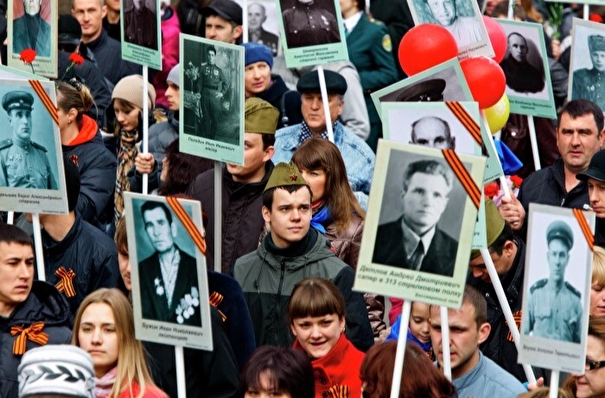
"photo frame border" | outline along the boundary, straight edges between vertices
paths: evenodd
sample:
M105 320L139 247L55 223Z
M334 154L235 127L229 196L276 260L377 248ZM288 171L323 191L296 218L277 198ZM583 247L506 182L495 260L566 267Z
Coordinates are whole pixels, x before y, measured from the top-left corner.
M159 47L155 50L129 42L125 41L125 33L124 0L122 0L120 10L120 32L122 39L120 43L121 45L121 55L123 60L132 62L144 66L162 71L162 38L161 15L161 0L153 0L155 4L156 28L156 39ZM146 0L140 0L144 2Z

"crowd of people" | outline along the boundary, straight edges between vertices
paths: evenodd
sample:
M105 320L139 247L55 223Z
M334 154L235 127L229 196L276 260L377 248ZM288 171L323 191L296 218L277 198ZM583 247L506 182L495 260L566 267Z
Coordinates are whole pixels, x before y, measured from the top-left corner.
M177 215L163 202L147 200L132 217L141 216L142 234L152 252L131 265L133 243L138 239L128 233L125 192L142 193L146 175L148 197L178 197L201 202L205 248L213 350L183 349L186 397L390 398L397 344L402 326L407 340L399 397L541 397L549 395L550 372L534 367L538 383L530 386L509 328L525 326L527 334L586 344L585 371L562 378L558 397L605 398L605 138L602 103L605 87L591 97L566 101L569 69L569 16L579 12L570 3L555 40L546 29L547 49L558 116L556 121L535 117L542 168L535 171L525 164L519 193L485 202L488 251L517 325L508 325L481 252L469 252L469 269L460 309L448 309L446 322L438 306L412 302L409 325L402 325L401 299L353 290L382 124L369 94L405 78L398 61L398 42L413 25L406 0L339 0L346 36L342 38L334 15L321 15L329 0L281 0L285 25L302 27L287 31L290 47L346 40L351 61L325 65L326 105L321 94L320 72L309 67L286 69L279 36L266 30L267 8L259 2L248 4L249 42L243 43L243 9L233 0L161 1L161 44L155 41L158 32L135 18L153 15L148 1L134 0L123 14L128 26L120 30L120 8L126 4L115 0L71 0L71 15L59 16L59 69L56 84L57 113L65 181L55 181L44 146L31 140L34 95L22 90L7 92L2 99L13 137L0 142L0 186L48 189L66 188L68 214L39 214L41 252L35 251L32 214L17 214L13 224L0 220L0 397L107 397L156 398L177 397L177 359L172 345L136 340L133 292L156 291L142 306L143 318L188 325L201 324L203 298L198 296L196 259L177 240ZM373 262L451 277L458 243L439 227L454 177L441 163L420 160L401 171L403 212L398 220L379 226ZM220 98L234 96L233 82L227 79L214 46L208 46L208 63L179 65L179 33L193 34L224 43L242 45L244 56L244 165L226 163L217 181L213 161L179 151L180 108L191 110L200 136L212 139L228 116ZM577 291L562 279L575 238L565 222L553 221L546 232L550 276L531 286L526 313L522 312L530 203L594 211L597 217L590 297L588 336L581 334L582 304ZM413 144L455 150L455 134L441 117L425 116L413 123ZM51 46L19 30L37 22L39 36L49 29L40 15L41 0L24 0L25 15L15 20L7 46ZM162 70L153 71L144 85L141 66L121 59L122 41L163 49ZM425 2L432 17L459 30L475 29L476 19L456 16L456 1L436 0ZM527 164L527 117L511 114L501 139ZM516 19L545 23L550 16L541 1L522 1L514 8ZM592 84L602 83L605 39L590 38ZM526 38L516 33L508 37L509 55L502 68L525 60L528 49ZM506 2L488 0L484 12L499 17ZM538 314L545 302L557 306L557 315L542 320ZM541 90L547 80L524 72L523 81ZM203 78L188 88L180 77L198 73ZM44 281L35 270L35 255L44 257ZM138 287L133 291L132 267L138 267ZM72 52L84 57L77 66L70 61ZM423 211L432 212L432 224L421 220ZM141 148L142 135L148 134L148 151ZM444 346L449 344L450 360L444 361ZM446 327L450 342L441 338ZM396 237L397 246L384 244ZM213 227L220 220L219 237Z

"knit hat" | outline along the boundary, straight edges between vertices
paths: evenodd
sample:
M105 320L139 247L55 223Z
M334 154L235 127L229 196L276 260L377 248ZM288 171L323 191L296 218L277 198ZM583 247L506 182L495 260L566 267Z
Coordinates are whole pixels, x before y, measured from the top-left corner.
M245 48L245 66L258 62L266 62L269 66L270 70L273 65L273 56L271 50L265 45L254 42L243 43L243 47Z
M597 51L605 51L605 36L597 35L590 35L588 38L588 42L589 50L590 52Z
M338 73L329 70L325 70L324 73L326 89L329 94L333 93L336 94L344 95L347 90L347 84L345 78ZM318 71L314 70L302 76L297 83L297 90L301 93L320 93L320 85Z
M123 78L115 85L111 99L118 98L129 102L141 109L143 109L143 99L142 95L143 89L143 77L140 75L131 75ZM148 85L149 109L154 109L156 94L153 86L150 82Z
M271 105L271 104L257 97L251 97L245 100L245 132L267 134L275 134L279 116L279 110Z
M170 82L179 87L180 87L180 64L176 64L170 71L168 74L166 81Z
M89 354L80 348L72 345L47 345L28 350L23 356L18 368L19 392L19 398L35 395L52 395L94 398L95 383L93 362Z
M68 209L71 213L76 208L80 192L80 186L81 184L79 170L78 166L75 164L73 160L68 157L64 157L64 169L66 184L67 195Z
M488 249L498 238L504 229L505 221L500 214L494 202L490 199L486 199L485 202L486 230L487 245ZM480 254L480 250L471 250L471 260L477 258Z
M548 226L547 231L547 242L549 245L551 241L555 239L559 239L564 242L567 246L569 251L573 246L573 233L571 229L568 224L563 221L558 220L553 222Z
M294 185L303 186L308 184L295 164L291 161L288 163L282 162L277 164L274 168L264 190L265 192L271 188Z

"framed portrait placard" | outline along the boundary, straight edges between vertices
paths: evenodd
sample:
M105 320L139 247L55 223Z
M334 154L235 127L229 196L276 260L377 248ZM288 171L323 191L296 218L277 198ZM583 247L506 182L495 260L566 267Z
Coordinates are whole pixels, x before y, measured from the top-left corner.
M8 12L7 17L8 27L7 66L39 75L53 78L57 78L58 54L58 2L49 0L30 1L18 0L8 0ZM35 57L32 62L26 63L20 58L23 53L24 59L29 60L32 56L31 50L35 51ZM37 26L37 32L30 32L30 26Z
M179 151L211 159L243 166L244 112L244 50L242 46L229 44L188 35L180 34L180 79L182 83L180 89L180 100Z
M537 23L512 21L497 19L507 35L508 48L504 57L500 64L506 78L506 87L505 91L510 103L510 112L513 113L554 119L557 117L546 48L544 39L543 26Z
M25 80L34 79L42 81L47 81L48 79L44 77L33 74L31 72L24 71L10 67L5 66L0 64L0 80L8 80L12 79Z
M571 60L570 66L571 72L569 77L568 100L579 99L581 98L589 100L597 104L602 110L605 109L605 88L599 80L605 70L605 64L599 54L605 52L605 25L598 23L574 18L572 31Z
M124 60L147 66L158 70L162 70L162 47L161 18L161 0L122 0L120 10L120 25L122 41L121 42L121 53Z
M295 0L277 0L281 37L287 68L293 68L349 60L344 25L341 14L339 0L319 0L314 2Z
M49 81L9 79L0 79L0 99L3 109L0 110L0 124L5 127L0 134L0 210L30 213L67 214L68 210L61 141L56 112L56 95L54 83Z
M208 350L212 350L212 338L207 275L205 257L195 244L196 234L192 231L202 225L201 207L199 201L145 195L126 192L124 195L129 255L131 263L132 292L135 321L135 331L137 339L165 344Z
M520 338L519 362L559 371L583 373L585 369L586 341L588 327L592 258L591 242L595 223L595 215L581 210L549 206L532 203L529 208L528 223L528 237L526 253Z
M473 235L481 198L481 191L485 162L485 157L454 153L450 150L439 151L431 148L379 140L376 161L354 287L358 291L378 293L408 300L456 308L460 307L467 273Z
M243 9L247 10L247 18L248 42L255 42L269 47L274 57L278 55L282 54L281 45L281 41L279 35L279 20L281 17L277 10L277 6L275 0L235 0Z

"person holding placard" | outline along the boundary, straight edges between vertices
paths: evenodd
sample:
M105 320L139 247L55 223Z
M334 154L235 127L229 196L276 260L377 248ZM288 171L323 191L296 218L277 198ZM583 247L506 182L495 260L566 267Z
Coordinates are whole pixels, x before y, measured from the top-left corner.
M486 341L490 333L491 327L487 320L487 307L485 299L475 288L467 285L464 290L462 306L459 310L448 308L448 321L450 333L450 353L452 381L457 390L460 397L485 397L514 398L518 395L527 391L523 385L510 374L484 355L479 349L479 345ZM444 361L443 356L442 325L439 307L432 305L430 309L431 319L431 339L439 367L443 367Z

